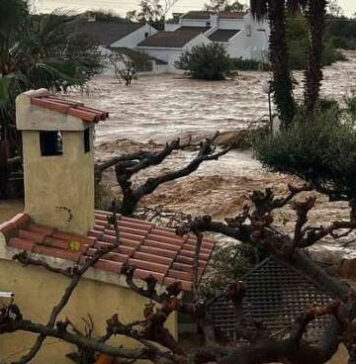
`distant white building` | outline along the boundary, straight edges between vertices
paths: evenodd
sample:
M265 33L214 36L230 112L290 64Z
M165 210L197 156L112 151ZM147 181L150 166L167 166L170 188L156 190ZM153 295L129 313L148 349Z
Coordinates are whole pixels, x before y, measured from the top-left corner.
M148 24L144 24L126 21L110 20L96 20L95 16L89 17L87 15L84 19L76 24L76 32L87 34L98 42L100 51L105 60L105 65L104 74L111 75L115 75L117 69L126 67L125 61L138 52L135 48L141 42L157 33L157 30ZM166 71L167 66L163 61L150 57L148 61L148 67L143 71L158 72Z
M174 20L170 21L165 24L165 31L156 33L138 43L136 49L145 52L151 56L161 60L167 63L166 72L178 72L174 65L176 61L184 51L189 50L196 45L217 42L224 44L230 57L235 58L251 59L263 62L266 62L268 57L268 47L270 30L269 25L266 21L259 22L254 19L250 13L242 12L223 12L216 14L205 11L192 11L185 14L174 16Z

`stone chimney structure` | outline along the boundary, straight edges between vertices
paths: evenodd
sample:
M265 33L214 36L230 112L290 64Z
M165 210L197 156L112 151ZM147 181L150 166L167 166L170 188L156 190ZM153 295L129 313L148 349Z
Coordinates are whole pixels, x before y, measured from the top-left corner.
M107 118L108 113L85 106L81 103L69 101L52 95L45 89L26 92L18 96L16 102L16 117L17 129L22 132L25 199L25 212L34 222L50 226L66 232L86 235L94 224L94 171L93 132L96 123Z

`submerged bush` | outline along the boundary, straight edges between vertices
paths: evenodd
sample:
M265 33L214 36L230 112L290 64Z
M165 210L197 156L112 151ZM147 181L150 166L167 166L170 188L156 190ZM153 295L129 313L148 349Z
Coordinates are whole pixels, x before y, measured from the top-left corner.
M306 119L305 115L301 116L299 122L295 122L290 128L283 130L274 136L270 135L260 137L254 141L254 148L256 156L264 166L276 171L294 174L312 183L321 191L327 193L330 197L351 199L356 197L356 139L355 118L350 109L343 111L334 107L316 113L312 120L302 121ZM353 105L352 100L349 105Z
M309 35L307 22L305 18L302 14L294 16L290 15L287 20L288 31L287 32L287 38L289 61L290 68L294 70L301 70L306 69L308 57L309 39ZM326 66L338 61L345 60L344 55L336 49L333 41L325 38L323 46L322 61L322 66Z
M191 78L209 80L222 80L226 78L226 76L230 75L233 67L232 60L227 53L225 47L218 43L212 43L207 45L204 44L195 46L189 51L183 53L175 64L178 69L186 70Z
M248 71L253 70L260 70L269 71L271 66L267 63L263 64L259 61L251 59L244 59L241 57L239 58L234 58L232 59L233 65L233 69L236 70L244 70Z

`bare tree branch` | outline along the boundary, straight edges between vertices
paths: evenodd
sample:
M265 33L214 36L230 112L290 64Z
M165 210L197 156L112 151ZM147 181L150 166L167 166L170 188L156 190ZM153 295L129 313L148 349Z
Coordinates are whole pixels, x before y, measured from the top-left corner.
M134 211L138 203L144 196L152 193L162 184L187 176L198 169L201 164L206 161L216 160L230 151L234 147L232 146L228 147L217 153L213 153L213 148L211 140L207 139L202 145L196 157L186 166L177 171L169 172L157 177L148 179L145 183L134 190L131 188L132 184L130 180L133 174L143 169L161 162L176 145L167 145L165 149L158 155L151 159L145 160L130 168L118 163L115 168L117 180L123 192L123 198L120 211L125 215L131 215Z

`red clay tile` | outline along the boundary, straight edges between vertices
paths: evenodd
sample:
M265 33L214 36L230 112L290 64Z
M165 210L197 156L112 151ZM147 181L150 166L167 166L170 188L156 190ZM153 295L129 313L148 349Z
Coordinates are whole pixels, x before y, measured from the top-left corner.
M123 266L123 264L119 262L102 259L101 259L95 264L95 268L101 269L107 271L114 272L119 274L120 273Z
M147 239L152 240L159 242L161 242L167 244L176 245L180 247L184 242L184 240L183 240L177 236L174 238L160 235L152 234L154 233L150 233L147 235Z
M117 252L116 250L105 255L103 258L106 260L121 262L123 263L127 261L128 257L128 255L122 254ZM86 255L91 256L93 256L97 253L97 249L91 248L89 248L86 253Z
M44 245L61 249L67 250L71 250L70 245L70 241L60 239L51 237L45 237L44 241L43 241L42 245ZM79 249L82 253L85 253L88 249L89 246L86 244L81 243Z
M121 217L121 221L125 221L130 222L134 224L137 224L141 226L146 226L153 227L154 225L152 223L142 220L136 218L132 218L123 216Z
M100 222L104 222L107 223L108 221L108 215L104 215L95 213L95 224Z
M94 225L93 229L98 231L102 231L108 227L110 225L107 222L103 221L95 221L95 225Z
M120 238L124 238L139 242L142 243L145 237L141 235L128 233L124 232L120 233Z
M75 252L67 250L50 247L42 245L38 245L34 246L33 251L36 253L54 257L63 259L67 260L71 260L76 262L79 261L80 255L81 257L81 252Z
M144 230L138 229L122 226L119 225L119 228L120 234L124 233L128 233L134 235L142 236L146 236L147 232L147 230ZM115 231L112 229L108 229L104 232L107 234L115 234Z
M145 225L138 223L134 223L130 221L125 221L119 220L118 223L119 228L130 228L136 230L144 231L146 234L152 230L152 227L149 225Z
M183 248L180 252L180 256L181 255L188 257L194 257L195 253L193 250L183 250ZM199 255L199 259L204 260L209 260L210 256L208 254L200 253Z
M54 100L39 98L34 97L31 99L31 103L37 106L38 106L55 111L62 113L67 113L70 107L69 105L61 103L55 102Z
M29 231L42 233L46 233L47 235L51 235L54 231L55 229L52 227L40 224L29 224L28 228L27 228Z
M47 235L44 233L31 232L31 231L24 230L20 229L18 233L18 237L21 238L34 241L34 242L38 243L42 243Z
M163 274L156 272L149 271L142 269L136 269L134 273L134 279L141 279L141 280L145 279L150 276L152 276L157 279L158 283L162 283L164 279L164 274Z
M186 264L174 262L172 265L171 269L179 271L188 272L193 272L193 264Z
M144 245L149 246L156 248L164 249L165 250L169 250L177 252L180 250L180 247L176 245L168 244L166 244L162 242L158 242L154 240L146 239L145 240Z
M50 95L43 97L31 97L31 103L37 106L41 107L62 113L71 115L84 121L92 123L93 122L97 122L100 120L105 120L109 116L108 112L102 111L88 107L85 107L83 103L79 102L71 101L66 99L62 99L52 95Z
M8 244L11 247L21 250L32 250L33 248L36 244L34 241L18 238L11 238Z
M42 98L43 99L47 99L52 100L59 103L65 104L72 107L80 107L84 106L84 103L80 102L72 101L66 99L62 99L56 96L50 95Z
M165 265L152 262L141 261L141 260L131 258L128 260L128 264L131 266L149 271L156 272L164 274L166 274L166 273L169 268L169 267Z
M92 230L89 232L89 236L91 236L97 238L98 240L103 236L103 232L98 230Z
M8 222L12 223L15 228L19 228L27 225L30 221L30 219L28 215L23 213L20 213L16 215Z
M151 233L157 235L161 236L165 236L169 238L177 238L179 239L174 230L173 229L169 229L157 228L156 227L152 229ZM180 240L182 240L181 237Z
M132 258L139 260L156 263L161 264L168 266L172 263L173 260L170 258L160 256L156 254L149 254L137 251L133 254Z
M101 120L104 120L109 117L109 113L104 111L103 111L93 108L86 106L85 105L84 109L90 112L92 112L96 113L100 115ZM81 108L80 106L79 108Z
M192 282L182 280L178 281L180 282L184 291L191 291L193 286ZM172 278L168 277L165 277L163 284L167 286L177 282L177 279Z
M196 247L195 245L188 244L184 244L182 248L182 250L191 251L189 252L194 252L195 255L195 251ZM200 254L204 254L209 255L211 252L211 250L205 248L201 248L200 250Z
M168 272L167 277L169 277L178 280L192 281L193 277L193 274L188 272L179 271L171 269Z
M175 262L190 265L192 266L194 264L194 260L193 257L187 257L182 255L178 255L175 261ZM206 264L206 262L202 260L199 260L199 266L204 267Z
M0 232L4 234L5 235L10 232L16 229L14 228L13 224L9 221L6 221L8 222L5 222L1 224L0 225Z
M70 241L77 241L81 243L88 244L86 245L92 246L95 244L96 240L96 238L88 236L83 236L75 234L71 234L58 231L54 231L52 234L53 237L59 239Z
M111 244L115 244L116 242L116 237L111 235L108 235L104 234L101 239L104 242Z
M150 223L135 219L117 216L120 232L120 241L118 246L97 263L96 268L118 273L121 271L124 262L135 267L135 278L143 279L152 274L162 283L169 284L178 280L182 281L184 291L191 289L196 239L192 236L178 237L173 231L155 227ZM28 224L29 218L23 222L19 216L16 220L29 225L15 230L19 237L11 240L10 245L19 249L32 250L37 253L60 258L83 262L91 256L97 253L98 249L106 248L116 242L115 232L112 225L108 228L106 219L111 213L99 211L95 213L96 227L90 231L89 236L83 236L61 232L45 225L33 224ZM213 243L204 240L199 258L199 277L203 274L214 247ZM72 241L80 242L80 251L71 251L68 244ZM13 224L9 222L0 226L6 229L10 226L12 228ZM38 241L38 246L34 243Z
M91 112L87 110L81 110L77 108L70 108L67 110L67 114L68 114L84 121L92 123L97 123L100 119L100 117L95 113Z
M94 244L93 248L98 249L104 248L104 249L113 244L111 244L111 243L99 240Z
M117 251L122 254L128 255L130 256L135 253L135 249L136 248L132 247L125 246L121 244Z
M153 254L161 256L170 258L174 258L176 256L176 252L175 251L162 249L150 246L146 246L144 241L144 243L140 246L138 251L150 254Z

